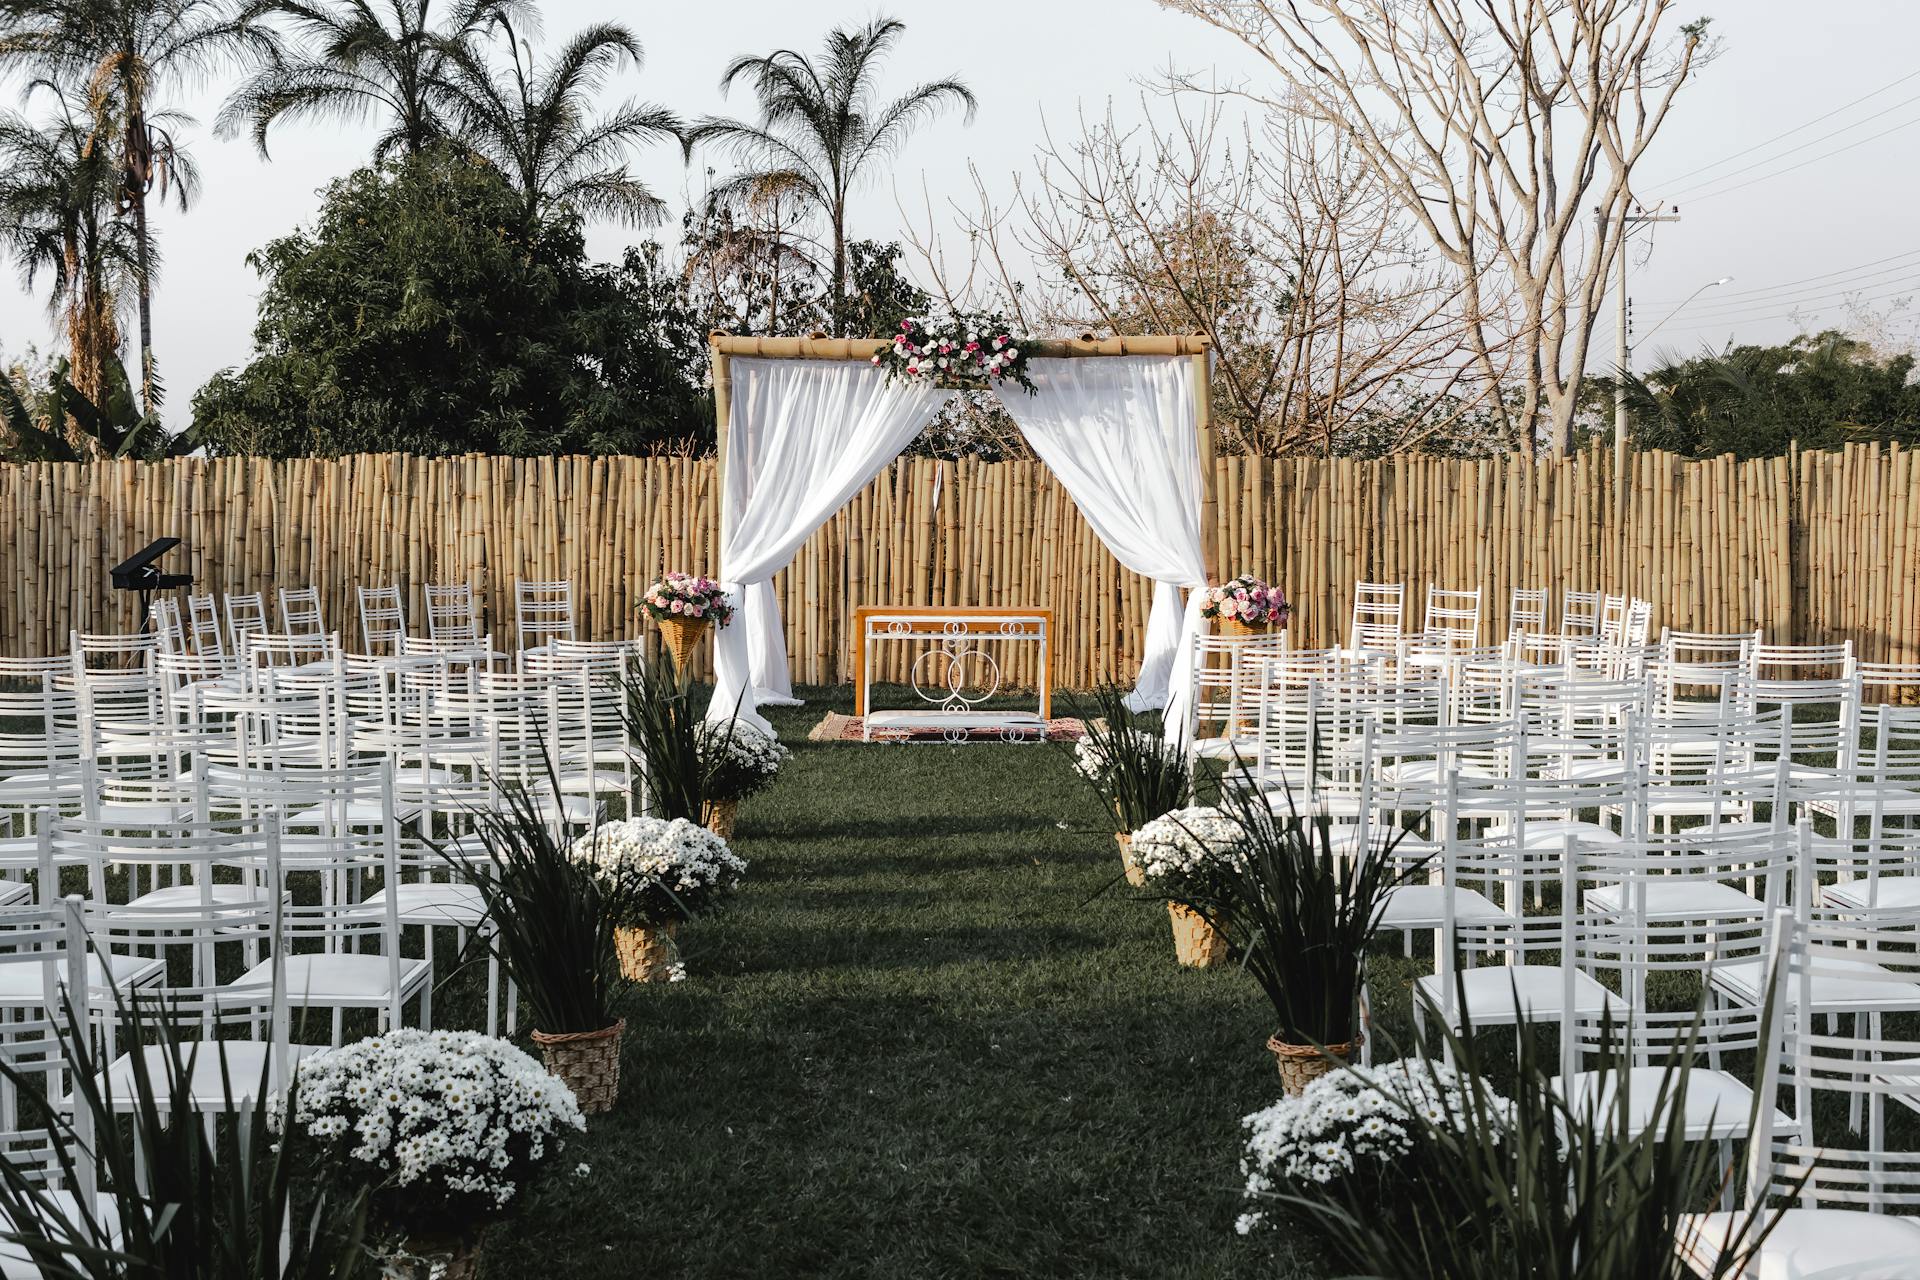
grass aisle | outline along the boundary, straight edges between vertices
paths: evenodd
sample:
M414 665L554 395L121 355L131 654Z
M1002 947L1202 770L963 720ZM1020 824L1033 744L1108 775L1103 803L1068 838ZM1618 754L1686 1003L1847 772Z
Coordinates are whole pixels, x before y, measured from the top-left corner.
M1271 1277L1291 1269L1234 1234L1239 1118L1278 1094L1272 1062L1262 1048L1271 1017L1252 982L1236 972L1193 972L1175 966L1165 910L1129 895L1098 809L1056 748L814 745L804 735L827 709L850 710L846 690L808 690L809 706L773 715L795 756L773 790L744 805L736 846L753 865L733 909L683 935L691 982L639 991L629 1002L621 1104L576 1146L590 1176L555 1175L487 1245L488 1275L535 1277Z

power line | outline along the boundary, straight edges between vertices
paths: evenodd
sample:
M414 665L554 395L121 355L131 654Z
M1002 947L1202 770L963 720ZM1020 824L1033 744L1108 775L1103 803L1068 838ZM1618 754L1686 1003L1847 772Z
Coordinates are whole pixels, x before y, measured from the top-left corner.
M1720 294L1720 298L1742 298L1757 295L1771 295L1798 285L1864 272L1891 262L1897 262L1920 256L1920 248L1870 261L1866 263L1765 286ZM1649 300L1648 305L1670 305L1678 299ZM1890 269L1894 272L1906 269L1902 267Z
M1690 204L1719 197L1786 174L1878 140L1920 122L1920 117L1915 117L1900 124L1826 153L1821 154L1782 169L1728 187L1687 198Z
M1710 304L1703 314L1734 316L1775 309L1781 305L1804 306L1829 300L1842 301L1855 296L1864 289L1881 287L1891 282L1894 276L1908 274L1897 287L1920 284L1920 275L1909 274L1920 269L1920 264L1913 264L1901 270L1884 274L1884 278L1860 280L1845 288L1788 291L1777 296L1751 299L1741 302Z
M1664 193L1663 200L1672 200L1683 196L1688 192L1715 185L1739 174L1769 165L1796 153L1818 145L1916 102L1920 102L1920 94L1895 103L1857 121L1776 154L1708 179L1681 187L1676 191Z
M1713 169L1803 131L1920 76L1920 71L1915 71L1901 77L1852 101L1772 137L1730 154L1721 159L1653 185L1662 186L1675 182L1684 182L1696 175Z
M1730 328L1739 325L1749 325L1774 320L1792 320L1798 313L1796 309L1769 315L1745 318L1730 318L1723 320L1673 326L1684 331ZM1883 301L1920 291L1920 281L1915 281L1915 288L1898 288L1886 293L1851 299L1855 303ZM1830 303L1813 309L1815 313L1830 310L1837 304Z

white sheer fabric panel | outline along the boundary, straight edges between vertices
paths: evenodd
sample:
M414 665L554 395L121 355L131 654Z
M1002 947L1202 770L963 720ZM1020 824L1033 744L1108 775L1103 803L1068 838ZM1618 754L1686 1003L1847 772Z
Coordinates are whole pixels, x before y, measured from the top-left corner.
M1204 630L1199 592L1192 592L1183 609L1180 590L1205 585L1205 565L1200 525L1202 487L1197 446L1194 362L1187 357L1121 357L1033 359L1028 367L1036 394L1010 384L996 391L1038 456L1052 470L1101 540L1127 568L1155 580L1156 586L1139 677L1129 703L1137 709L1165 706L1168 737L1185 737L1194 636Z
M803 542L913 440L950 392L889 377L883 369L866 362L746 358L731 359L732 389L722 505L721 578L738 609L731 624L716 631L716 685L709 718L727 719L737 710L741 719L771 733L758 705L793 705L782 619L770 579L789 563Z

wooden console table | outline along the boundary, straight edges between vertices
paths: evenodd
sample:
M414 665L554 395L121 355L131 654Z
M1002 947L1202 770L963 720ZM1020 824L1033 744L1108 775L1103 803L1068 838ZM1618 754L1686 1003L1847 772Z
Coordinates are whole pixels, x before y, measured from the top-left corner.
M854 609L856 714L863 718L863 738L870 741L875 729L938 729L951 741L964 740L973 729L998 729L1007 740L1043 740L1051 709L1051 641L1053 621L1052 610L1011 607L863 606ZM904 710L872 711L870 695L875 645L890 641L927 642L932 646L915 659L908 678L915 693L928 706ZM1037 644L1039 669L1036 712L982 707L1000 689L1000 664L984 646L988 641ZM968 663L976 664L988 678L977 684L966 679Z

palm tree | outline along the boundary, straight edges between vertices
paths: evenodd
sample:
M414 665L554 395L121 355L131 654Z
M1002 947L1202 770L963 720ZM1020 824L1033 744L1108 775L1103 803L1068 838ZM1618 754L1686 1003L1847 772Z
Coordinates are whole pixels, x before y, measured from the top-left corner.
M136 278L138 257L130 227L116 216L120 176L106 148L90 147L91 121L76 113L71 98L54 90L59 108L47 125L37 126L24 116L0 113L0 243L12 253L29 290L44 271L52 277L48 311L65 319L72 385L97 404L106 397L109 360L117 360L121 341L119 322L122 288Z
M456 0L435 28L430 19L431 0L250 0L239 21L248 28L273 32L253 71L230 95L216 120L216 132L230 137L248 128L262 156L267 156L267 133L277 121L304 118L379 122L385 128L373 147L376 163L396 153L412 155L451 132L444 114L448 53L472 41L492 19L516 11L521 0Z
M605 217L631 225L657 224L665 207L627 168L626 150L632 144L680 136L678 117L663 107L629 102L599 119L590 115L591 104L610 75L626 65L639 66L643 57L639 43L626 27L608 22L583 28L543 67L533 67L531 51L517 38L510 20L497 21L510 54L507 69L497 74L474 44L455 40L446 47L448 112L460 142L497 168L523 196L526 222L529 227L554 210L567 209L587 217Z
M186 118L155 109L155 97L168 83L197 75L259 37L234 19L222 0L0 0L0 70L18 66L54 84L83 87L92 121L92 144L108 143L120 172L119 206L131 216L134 237L143 411L152 414L159 395L152 349L151 293L157 259L148 222L148 196L176 193L183 209L192 195L192 173L176 143L172 127Z
M829 315L835 332L840 332L846 319L847 246L846 209L848 198L873 163L895 153L913 129L953 104L963 106L970 122L977 104L972 92L956 78L925 83L884 105L876 105L874 81L885 54L904 30L904 23L881 17L856 30L837 28L828 34L819 64L800 53L782 49L761 57L743 56L731 62L720 81L723 93L739 79L749 82L759 104L760 122L707 118L689 134L688 146L714 142L750 168L733 182L757 190L777 175L825 215L831 230Z

